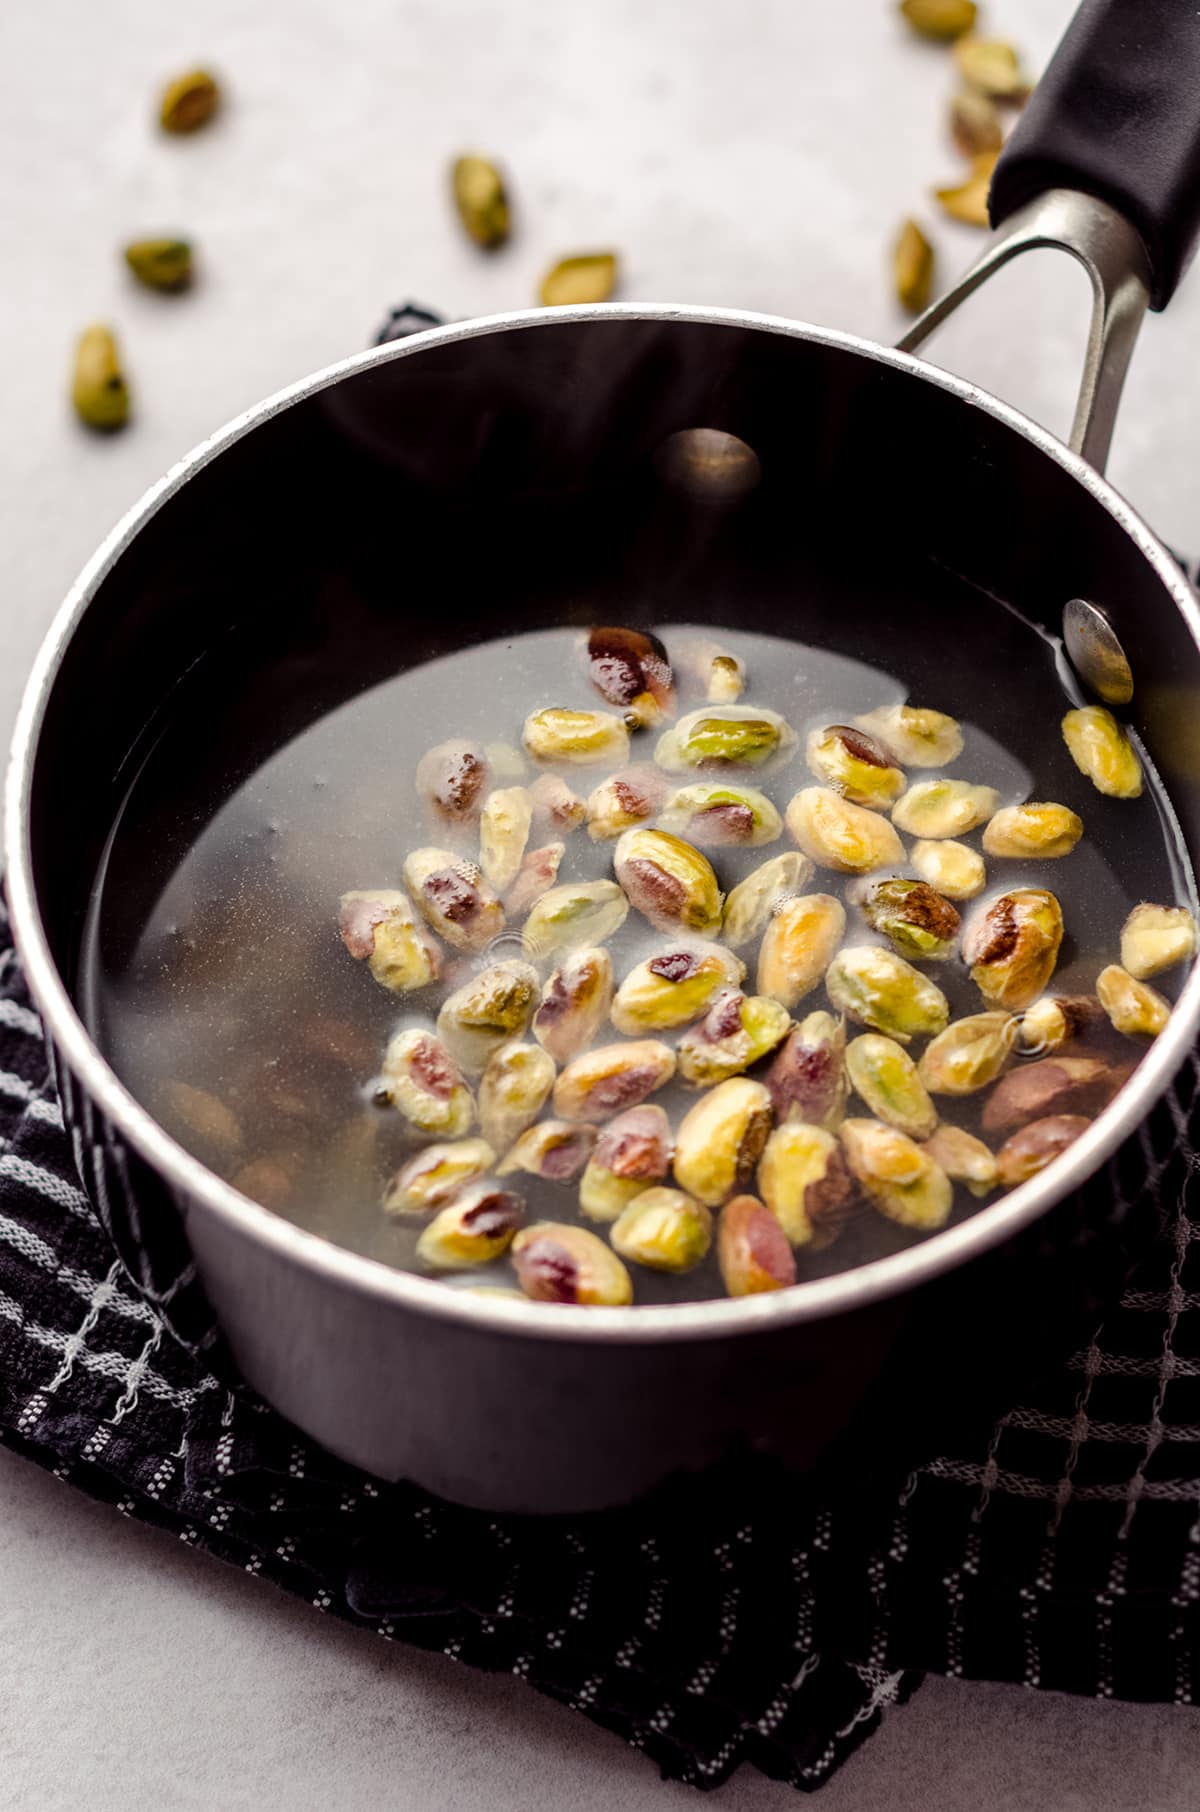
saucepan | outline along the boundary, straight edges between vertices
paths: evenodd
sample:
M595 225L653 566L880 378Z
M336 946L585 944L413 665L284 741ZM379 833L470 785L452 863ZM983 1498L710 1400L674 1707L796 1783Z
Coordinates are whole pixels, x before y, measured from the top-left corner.
M1113 702L1157 776L1183 848L1200 854L1200 609L1174 558L1102 475L1123 377L1145 309L1163 309L1182 277L1200 220L1200 15L1182 0L1086 0L1004 151L991 190L992 235L975 267L893 349L848 334L737 310L609 305L513 314L435 329L343 361L249 411L197 449L139 502L82 572L41 649L20 712L7 784L7 882L18 949L43 1023L82 1177L134 1278L180 1338L207 1352L332 1451L371 1471L491 1509L554 1512L617 1504L744 1444L806 1465L871 1404L879 1427L933 1440L941 1412L988 1405L996 1381L1052 1340L1074 1339L1156 1226L1134 1205L1149 1151L1144 1128L1191 1054L1200 1013L1200 972L1184 984L1168 1024L1122 1091L1051 1168L934 1237L771 1295L667 1306L554 1309L447 1289L341 1248L244 1197L177 1143L125 1086L90 1035L81 940L101 861L131 774L192 670L246 628L279 659L253 706L214 712L202 731L238 773L362 686L364 649L393 671L490 637L585 617L601 595L613 620L651 627L675 619L767 629L891 668L927 699L976 695L1018 742L1037 737L1045 701L1022 656L1032 624L1081 696ZM1065 249L1088 272L1095 306L1075 425L1065 445L997 399L915 357L927 333L998 266L1039 245ZM179 814L198 809L180 772Z

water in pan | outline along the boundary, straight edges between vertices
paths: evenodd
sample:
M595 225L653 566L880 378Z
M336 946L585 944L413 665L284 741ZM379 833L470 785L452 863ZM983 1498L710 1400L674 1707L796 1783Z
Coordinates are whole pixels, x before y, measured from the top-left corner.
M372 1087L388 1037L402 1025L431 1024L447 986L390 994L343 947L337 932L338 897L349 888L396 888L406 852L431 842L474 854L475 829L455 835L431 820L412 783L421 753L452 734L519 749L525 714L550 704L596 708L579 629L550 627L464 648L406 671L386 673L273 748L248 775L225 772L204 675L192 682L142 764L110 842L86 942L87 1000L95 1034L128 1086L188 1148L303 1227L392 1265L411 1266L421 1222L384 1214L379 1203L386 1181L415 1145L399 1113L372 1103ZM912 702L946 710L961 721L965 744L951 774L996 788L1004 805L1032 797L1057 800L1080 812L1086 835L1067 858L1041 862L989 861L988 896L1013 885L1048 886L1061 901L1067 929L1053 988L1066 995L1091 992L1099 968L1116 959L1120 924L1137 899L1189 904L1190 885L1152 783L1139 801L1104 799L1075 768L1058 733L1067 698L1052 645L973 595L971 610L995 609L1025 651L1020 735L1002 687L951 697L927 677ZM814 784L804 758L806 732L904 699L907 684L863 659L766 634L729 628L719 642L746 666L745 700L779 711L797 733L795 748L749 779L783 808L799 787ZM834 1244L797 1253L801 1281L896 1249L917 1238L868 1209L852 1217ZM704 701L697 651L714 640L712 624L656 624L676 667L681 714ZM636 1301L657 1302L724 1294L713 1254L683 1279L633 1267ZM577 1221L576 1186L517 1176L509 1181L527 1200L527 1217ZM559 880L612 876L612 842L592 842L584 828L568 834ZM617 979L666 941L633 912L610 944ZM768 847L710 851L724 891L767 857L793 845L786 834ZM928 965L958 1018L985 1005L957 960ZM675 1125L697 1095L677 1080L654 1096ZM947 1118L976 1129L979 1098L937 1099ZM553 768L584 795L611 769ZM808 886L845 896L850 877L819 870ZM1144 1047L1108 1034L1097 1045L1127 1063ZM450 1283L512 1282L505 1261ZM651 759L658 731L634 734L629 759ZM848 903L847 941L877 942ZM981 1204L959 1186L952 1218L976 1212ZM793 1016L828 1004L819 986ZM178 798L192 801L194 822L179 822ZM1172 993L1179 970L1157 984Z

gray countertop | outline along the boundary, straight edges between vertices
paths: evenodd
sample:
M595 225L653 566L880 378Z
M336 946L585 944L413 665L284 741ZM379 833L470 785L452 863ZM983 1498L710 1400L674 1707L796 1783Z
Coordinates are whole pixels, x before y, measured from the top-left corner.
M912 210L936 226L945 276L967 261L978 236L935 220L926 192L957 169L939 124L951 77L944 59L903 35L886 0L819 6L815 0L608 0L603 7L518 0L354 0L195 0L186 10L153 0L45 0L7 11L0 71L2 324L5 343L0 731L7 738L24 674L55 605L94 544L149 483L206 433L261 396L365 343L388 303L414 297L456 316L525 305L554 256L609 245L624 258L624 298L743 305L893 338L902 325L889 298L885 255L897 220ZM354 1633L101 1508L7 1454L0 1454L0 1805L18 1808L337 1808L656 1809L697 1803L615 1740L521 1687ZM1200 1798L1200 1716L1190 1710L1081 1702L1014 1689L932 1681L862 1750L821 1796L822 1812L1182 1810ZM1111 470L1116 482L1176 546L1200 550L1194 499L1200 463L1200 279L1192 279L1165 318L1151 320L1133 368ZM1083 278L1068 263L1042 254L1009 272L937 343L936 354L1061 431L1068 421L1087 320ZM80 433L63 402L72 336L93 317L118 324L136 389L137 423L111 442ZM444 160L469 145L495 151L512 171L521 231L502 257L481 258L459 236L444 199ZM151 97L164 76L201 58L226 76L231 102L222 123L194 141L164 142L147 124ZM132 290L113 251L126 237L178 228L198 240L204 277L193 295L169 300ZM1037 68L1070 10L1067 0L996 0L988 24L1024 44ZM790 1790L743 1772L716 1802L742 1811L790 1804Z

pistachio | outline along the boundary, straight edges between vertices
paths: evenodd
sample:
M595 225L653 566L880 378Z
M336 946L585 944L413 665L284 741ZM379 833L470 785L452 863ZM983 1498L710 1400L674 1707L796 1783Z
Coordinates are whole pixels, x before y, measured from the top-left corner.
M93 429L110 432L126 425L130 410L130 397L115 336L110 328L102 324L94 324L86 329L80 337L76 351L71 395L74 408L80 420Z
M302 1161L293 1154L282 1152L259 1156L241 1167L230 1179L232 1187L262 1205L277 1211L284 1209L292 1197L302 1167Z
M493 163L477 154L464 154L455 159L452 170L452 187L455 206L464 227L475 243L490 250L507 241L510 229L510 211L503 178Z
M487 881L497 893L503 894L515 880L520 870L532 821L532 803L527 789L520 785L490 792L484 803L480 818L480 866Z
M997 1084L984 1105L980 1129L988 1136L1003 1138L1021 1126L1035 1120L1066 1113L1081 1113L1091 1116L1107 1105L1127 1078L1129 1071L1098 1058L1072 1058L1059 1056L1034 1062L1009 1072Z
M555 1114L561 1118L599 1122L618 1112L637 1105L669 1081L675 1071L675 1056L670 1047L657 1040L641 1040L601 1047L573 1059L558 1077L553 1096Z
M938 1114L913 1061L905 1050L893 1039L875 1034L866 1034L851 1040L846 1052L846 1064L851 1084L873 1116L918 1140L927 1140L938 1124Z
M752 871L727 897L721 936L732 948L739 948L761 936L779 902L801 892L811 876L814 864L799 851L788 851L766 861Z
M189 286L193 273L191 243L181 239L162 237L131 242L125 247L124 256L126 263L136 279L146 287L160 291L177 292Z
M786 1035L791 1024L787 1009L774 999L760 996L748 997L733 989L719 995L701 1022L679 1040L676 1053L679 1072L690 1085L706 1088L739 1074L768 1054Z
M941 778L917 782L906 791L893 807L892 820L900 828L921 839L954 838L976 828L995 812L1000 796L992 787L975 786L961 780Z
M953 901L974 898L986 886L986 869L982 856L968 846L952 839L920 840L913 844L909 860L919 876L943 896Z
M418 922L408 895L399 890L363 890L344 894L340 901L339 928L343 943L352 957L367 961L372 976L381 985L397 993L424 987L439 977L441 970L441 950L422 924Z
M783 825L779 813L765 794L755 788L707 782L694 784L677 790L667 800L659 821L662 829L688 837L701 846L742 845L757 846L774 841L782 834Z
M382 1205L386 1212L393 1214L428 1214L447 1206L467 1184L477 1181L490 1171L496 1158L493 1147L482 1137L428 1145L398 1171L385 1190Z
M964 961L971 966L972 978L989 1004L1016 1012L1030 1005L1046 987L1052 975L1063 936L1062 912L1056 897L1043 889L1023 888L1005 893L974 914L964 933L961 948Z
M750 1179L763 1149L771 1126L771 1098L765 1086L742 1076L722 1082L702 1097L685 1115L677 1131L673 1174L681 1188L709 1206L717 1206Z
M1095 1028L1103 1017L1103 1010L1095 997L1065 997L1043 996L1023 1011L1018 1020L1017 1045L1024 1055L1043 1055Z
M497 1175L503 1176L518 1170L550 1181L565 1182L573 1180L587 1164L596 1136L595 1127L559 1120L545 1120L533 1125L519 1137L497 1167Z
M617 281L617 260L613 253L604 252L572 256L559 261L548 272L541 282L539 297L543 307L574 306L604 302L611 297Z
M955 1021L929 1043L918 1065L918 1074L925 1087L934 1093L958 1096L974 1093L992 1083L1007 1065L1016 1039L1018 1022L1011 1014L999 1010L969 1016Z
M617 772L595 789L587 799L586 812L589 836L596 841L618 838L627 830L655 816L667 794L668 784L661 770L647 763L634 765Z
M456 1270L489 1264L507 1252L523 1219L524 1205L520 1196L497 1187L495 1183L483 1179L468 1186L426 1226L416 1244L416 1256L421 1263L434 1270Z
M843 948L835 957L826 975L826 988L832 1004L851 1019L907 1044L914 1035L938 1034L948 1025L949 1005L940 988L892 951L876 946L860 945Z
M793 1007L818 985L840 944L845 928L845 912L837 897L818 892L781 900L770 918L760 946L757 969L757 992L774 998L787 1008Z
M526 962L508 958L477 973L446 998L438 1014L437 1029L453 1059L468 1074L480 1074L499 1047L524 1033L538 999L539 985L536 971Z
M712 1217L709 1209L678 1190L657 1186L642 1191L620 1215L609 1234L613 1247L622 1258L650 1269L678 1274L692 1270L706 1257L712 1242Z
M478 816L484 789L489 779L489 765L485 753L478 745L462 739L451 739L435 746L420 759L415 772L415 787L428 806L448 823L466 823Z
M1096 984L1097 995L1114 1028L1125 1035L1155 1037L1164 1029L1170 1016L1170 1005L1159 993L1144 982L1135 978L1119 965L1113 963L1100 972Z
M672 947L637 965L623 980L612 1004L611 1021L618 1031L630 1035L663 1030L686 1024L705 1011L718 991L742 980L745 965L729 951L713 944L697 944L686 947Z
M910 218L903 222L894 247L893 266L895 289L898 301L909 313L920 314L927 306L931 296L935 267L934 248L916 221Z
M479 1085L478 1106L480 1125L484 1138L498 1151L506 1151L535 1121L553 1088L556 1072L554 1061L541 1046L522 1043L502 1045L488 1061Z
M992 816L983 832L983 849L992 856L1025 859L1062 857L1072 851L1083 833L1083 823L1075 812L1060 804L1028 802L1024 804L1001 809Z
M963 223L986 228L990 223L988 204L992 176L998 156L996 151L977 153L970 161L970 174L962 183L937 189L934 193L945 212L951 217Z
M655 636L643 631L617 627L600 627L591 629L587 645L588 666L593 685L602 698L631 715L639 726L650 726L673 714L675 706L674 680L670 661L663 643Z
M586 820L587 808L583 800L576 795L561 777L550 773L542 773L529 788L535 823L545 821L559 831L568 832L577 828Z
M427 923L457 950L479 951L505 928L505 911L476 864L445 849L426 847L412 852L403 865L403 879L409 895Z
M672 1152L671 1129L665 1113L658 1106L644 1105L624 1111L600 1132L581 1181L579 1197L581 1212L595 1221L615 1221L634 1197L669 1174Z
M885 810L905 789L906 781L902 770L893 764L888 753L876 739L861 729L841 724L832 724L811 732L806 743L806 763L820 781L855 804Z
M714 871L705 856L686 841L662 830L637 827L622 834L613 856L617 879L630 903L657 929L666 932L688 931L703 937L714 935L721 925L723 900Z
M1141 795L1143 780L1140 761L1124 729L1111 712L1099 705L1090 705L1066 712L1062 722L1062 733L1067 747L1077 767L1102 794L1119 798L1133 798Z
M901 0L900 11L914 31L921 36L939 41L949 42L971 31L975 23L977 8L974 0Z
M171 1119L182 1127L189 1139L197 1144L202 1156L226 1158L237 1153L243 1144L242 1129L237 1117L227 1104L211 1093L181 1080L170 1080L163 1087Z
M868 924L886 938L901 955L915 961L941 960L953 954L961 922L958 911L927 882L898 877L860 883L854 897Z
M725 704L737 702L745 688L745 663L738 657L728 653L717 653L712 656L709 666L706 688L706 696L709 703Z
M996 1158L998 1182L1006 1189L1014 1187L1042 1171L1084 1133L1092 1122L1085 1116L1074 1114L1064 1114L1035 1121L1013 1134L998 1151Z
M558 1064L565 1064L590 1044L600 1026L607 1018L613 997L613 973L610 954L601 946L573 951L552 974L543 987L541 1001L534 1015L532 1029L536 1039Z
M963 741L960 727L953 718L934 709L898 704L878 708L855 719L856 726L867 731L884 745L898 765L905 767L941 767L951 764L962 753Z
M925 1151L953 1182L963 1182L975 1197L985 1196L995 1187L998 1179L996 1158L992 1151L982 1140L959 1126L942 1122L924 1145Z
M628 913L628 903L622 889L613 881L571 882L557 885L541 895L528 915L522 933L531 949L538 958L605 942L621 927Z
M958 93L951 102L950 119L950 132L955 144L965 157L971 158L982 153L997 152L1002 148L1004 134L1000 114L994 102L987 96L976 89L966 88Z
M1014 46L1005 41L963 35L956 44L954 52L961 74L970 87L993 100L1023 103L1030 90L1030 83L1022 72L1019 56Z
M793 1284L796 1280L795 1257L786 1235L770 1209L754 1196L739 1195L724 1205L719 1218L717 1233L718 1264L726 1291L731 1296L737 1297L773 1291Z
M920 1232L932 1232L945 1224L952 1207L954 1186L929 1151L898 1129L873 1119L846 1119L840 1131L849 1167L881 1214L901 1225Z
M167 84L161 96L159 115L161 128L174 134L187 134L203 126L216 114L220 103L220 90L214 77L205 70L194 70L176 77Z
M454 1139L462 1138L472 1127L476 1104L443 1040L421 1029L408 1029L396 1034L389 1042L383 1062L380 1092L418 1132Z
M515 918L527 913L555 883L565 847L560 840L532 850L526 851L515 879L505 894L505 910Z
M775 1128L766 1142L758 1168L759 1191L792 1245L827 1244L836 1235L857 1192L836 1136L826 1129L795 1120Z
M819 866L841 872L861 873L904 861L904 849L894 828L880 813L858 806L826 787L809 787L795 793L786 810L786 824L797 845Z
M633 1301L630 1276L618 1256L595 1234L566 1223L538 1222L522 1230L513 1242L512 1255L520 1286L528 1298L543 1302L589 1306L622 1306Z
M844 1065L845 1022L821 1010L808 1014L789 1034L763 1078L770 1094L776 1120L780 1123L795 1119L833 1130L843 1119L848 1085Z
M685 716L663 734L656 747L655 760L670 773L705 767L758 766L795 744L795 733L779 714L766 708L734 704L719 707L705 706Z
M1135 979L1144 980L1192 958L1197 950L1197 931L1195 919L1187 908L1159 906L1146 901L1132 908L1122 928L1120 942L1121 964Z
M624 761L628 753L628 733L622 718L606 712L557 707L549 707L531 714L525 721L523 732L524 747L535 761L556 764L585 765L599 762Z

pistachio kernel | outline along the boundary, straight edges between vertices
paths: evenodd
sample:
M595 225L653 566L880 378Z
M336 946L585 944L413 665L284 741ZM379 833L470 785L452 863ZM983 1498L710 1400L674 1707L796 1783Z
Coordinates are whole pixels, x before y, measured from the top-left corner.
M961 183L940 188L934 191L936 199L949 216L965 224L987 228L990 223L988 207L991 182L998 156L997 152L989 151L975 155L970 161L970 175Z
M429 1214L447 1206L467 1184L477 1181L490 1171L495 1161L494 1148L484 1138L469 1138L427 1146L401 1168L387 1186L382 1201L383 1209L390 1214Z
M819 892L780 900L767 924L760 946L757 969L757 993L768 996L790 1009L795 1006L817 986L836 953L845 931L845 912L837 897Z
M984 153L997 152L1002 148L1004 134L1000 115L994 101L976 89L967 88L962 90L952 99L949 122L951 137L962 154L969 159Z
M733 988L719 994L702 1020L679 1040L676 1051L679 1072L690 1085L706 1088L739 1074L768 1054L787 1035L791 1022L787 1009L774 999L760 996L747 997Z
M499 1047L524 1033L538 999L539 984L536 970L529 964L513 958L490 966L475 975L445 999L438 1014L436 1029L455 1062L468 1074L481 1074Z
M788 851L763 862L729 893L726 902L721 934L724 942L736 949L760 937L766 929L772 914L781 901L801 893L812 874L813 863L800 851Z
M1031 85L1022 71L1019 56L1014 46L1005 41L964 35L955 44L954 53L961 75L971 88L991 99L1004 102L1021 103L1027 98Z
M1017 1034L1018 1021L1009 1013L998 1010L964 1017L950 1024L929 1043L918 1064L918 1074L925 1087L933 1093L959 1096L974 1093L994 1082L1008 1063Z
M726 653L717 653L712 656L709 666L706 687L707 702L721 704L735 703L745 689L745 664L739 657Z
M1197 948L1197 927L1191 912L1181 907L1168 907L1142 902L1131 910L1122 928L1120 939L1121 964L1136 980L1145 980L1193 957Z
M192 250L190 243L181 239L162 237L131 242L124 248L124 259L135 278L147 288L168 292L178 292L189 286L193 275Z
M416 1245L416 1258L430 1269L450 1271L492 1263L509 1248L523 1218L524 1206L521 1197L484 1179L469 1185L424 1228Z
M616 256L610 252L575 255L561 260L552 267L543 279L539 291L540 302L547 307L574 306L604 302L610 298L617 284L618 270Z
M932 245L916 221L908 217L903 223L895 243L893 254L893 271L896 296L902 307L911 314L920 314L927 307L931 296L935 270L935 253Z
M931 1232L945 1225L954 1201L951 1181L926 1148L898 1129L870 1119L847 1119L840 1130L849 1168L876 1207L887 1218L916 1231Z
M975 23L977 11L975 0L900 0L899 10L913 30L920 36L941 42L950 42L971 31Z
M1002 1138L1034 1120L1069 1113L1093 1115L1107 1105L1128 1077L1129 1069L1097 1058L1074 1058L1058 1056L1028 1064L1011 1071L998 1082L984 1105L980 1126L985 1136Z
M669 772L684 772L695 768L762 765L777 753L795 745L795 733L779 714L764 707L733 704L720 707L705 706L685 716L663 734L656 747L655 760Z
M210 121L218 110L221 98L219 87L214 77L207 71L195 70L176 77L166 85L161 97L159 115L161 127L172 134L186 134L198 129Z
M535 903L524 923L523 935L531 951L539 960L559 952L603 943L620 928L628 914L628 902L620 886L610 881L582 881L556 885L543 893Z
M1097 995L1115 1030L1129 1036L1156 1037L1166 1026L1172 1009L1164 997L1146 983L1135 978L1119 965L1113 963L1100 972L1096 984Z
M629 829L654 817L667 795L669 784L660 769L648 763L639 763L626 768L611 776L591 793L585 806L589 836L595 841L615 839Z
M587 1306L624 1306L633 1300L631 1277L617 1255L595 1234L566 1223L538 1222L520 1230L512 1244L512 1257L520 1286L527 1297L541 1302Z
M849 1018L907 1044L913 1036L938 1034L947 1026L950 1005L937 985L892 951L875 946L860 945L843 948L835 957L826 974L826 989L832 1004Z
M548 1098L554 1085L556 1071L553 1059L538 1045L511 1043L501 1046L490 1058L481 1078L478 1094L478 1108L481 1131L496 1151L505 1152L534 1122Z
M829 1244L846 1219L857 1192L837 1138L831 1131L795 1120L775 1128L769 1136L760 1159L757 1178L762 1199L771 1210L792 1246Z
M380 1094L420 1133L450 1139L462 1138L471 1128L475 1115L475 1102L443 1040L421 1029L407 1029L395 1035L387 1045L382 1068Z
M994 1153L982 1140L959 1126L942 1122L925 1142L925 1151L953 1182L962 1182L975 1197L983 1197L996 1186L998 1179L997 1163Z
M553 1102L556 1117L599 1122L618 1112L637 1105L669 1081L675 1072L675 1054L670 1047L657 1040L642 1040L604 1046L574 1058L560 1074L554 1088Z
M902 770L893 764L888 753L874 737L859 728L840 724L832 724L811 732L806 742L806 761L813 773L827 786L857 805L884 811L905 789L906 781Z
M774 841L782 834L783 824L778 812L768 797L756 788L718 783L698 783L676 790L667 800L659 820L660 828L688 838L703 847L734 845L755 847Z
M890 752L895 762L902 767L941 767L951 764L962 753L963 739L959 726L953 718L936 710L903 704L878 708L855 719L855 723L878 739Z
M608 761L625 761L628 751L628 733L623 719L610 713L561 707L549 707L530 714L525 721L523 732L524 747L534 760L550 764L583 765Z
M496 1168L496 1174L501 1176L520 1171L554 1182L571 1182L585 1167L596 1139L596 1129L589 1125L552 1119L539 1122L520 1135Z
M1100 1003L1092 996L1073 997L1043 996L1022 1012L1018 1019L1017 1045L1024 1055L1045 1055L1062 1045L1095 1029L1104 1016Z
M718 1264L726 1291L730 1296L737 1297L772 1291L787 1287L796 1281L795 1257L782 1227L768 1208L754 1196L739 1195L724 1205L719 1218L717 1234Z
M1028 1006L1044 991L1054 970L1063 935L1062 911L1054 895L1042 889L1026 888L1009 891L976 912L965 929L961 946L963 959L971 968L972 979L990 1005L1016 1012Z
M1012 1135L996 1154L997 1177L1002 1188L1012 1188L1041 1172L1083 1134L1091 1123L1087 1117L1074 1114L1064 1114L1033 1122Z
M457 950L480 951L505 928L504 909L476 864L447 850L430 847L412 851L403 865L403 879L409 895L429 926Z
M613 972L610 954L599 946L577 950L570 954L546 981L532 1024L533 1035L559 1065L565 1064L590 1044L600 1026L607 1019L613 997Z
M666 649L658 637L643 631L620 627L597 627L590 631L587 644L587 661L592 684L605 701L633 714L638 726L650 726L673 714L675 706L674 677Z
M338 926L345 949L357 960L365 960L374 979L390 991L401 992L422 988L440 977L442 963L441 952L434 939L418 921L408 896L400 890L361 890L341 895Z
M73 406L80 420L89 427L101 431L113 431L126 425L130 411L130 398L116 339L111 329L104 324L94 324L84 331L77 344L71 392Z
M912 835L925 839L960 836L982 824L996 811L1000 796L995 788L973 785L961 780L942 778L917 782L904 793L892 809L892 822Z
M981 892L986 884L986 867L981 855L967 845L952 839L920 840L911 847L909 860L919 876L945 898L958 901L973 898Z
M822 1010L808 1014L788 1035L765 1074L764 1081L768 1089L777 1123L796 1119L833 1130L843 1119L848 1088L844 1060L846 1040L844 1021Z
M654 927L665 932L688 931L704 937L717 933L721 923L723 900L714 871L705 856L686 841L662 830L637 827L626 832L618 841L614 855L616 877L628 900Z
M498 894L503 894L515 880L520 870L532 822L532 803L527 789L520 785L496 790L488 794L480 814L480 866L487 881Z
M587 805L571 789L561 777L550 773L542 773L529 788L535 823L546 822L561 832L569 832L583 824L587 815Z
M1111 712L1099 705L1090 705L1067 712L1061 721L1063 738L1076 766L1102 794L1119 798L1134 798L1141 796L1143 779L1140 761L1124 729Z
M896 1040L877 1034L865 1034L851 1041L846 1052L846 1064L851 1084L873 1116L918 1140L927 1140L938 1125L938 1114L912 1059Z
M681 1188L709 1206L717 1206L751 1178L764 1146L771 1126L771 1098L765 1086L742 1076L722 1082L702 1097L685 1115L677 1132L673 1174Z
M655 1105L641 1105L620 1114L601 1130L580 1183L580 1211L592 1220L615 1221L636 1195L669 1176L672 1153L671 1129L665 1113Z
M516 876L504 896L504 905L506 912L516 918L528 913L536 903L554 886L566 847L560 840L525 852Z
M1064 856L1073 850L1083 833L1083 822L1074 811L1060 804L1029 802L999 810L989 820L982 837L983 848L989 855L1021 859L1054 858Z
M882 814L857 805L827 787L808 787L796 793L788 805L785 813L788 830L801 850L819 866L839 872L864 873L880 867L903 863L905 850L894 828Z
M744 964L729 951L710 943L670 948L638 964L623 980L614 998L611 1015L615 1029L630 1036L688 1024L707 1009L717 991L739 983L744 975Z
M209 1092L181 1080L169 1080L162 1088L171 1119L183 1127L191 1140L198 1144L202 1156L226 1158L239 1152L243 1144L243 1134L239 1120L228 1104Z
M468 823L478 816L489 775L489 765L485 753L478 745L463 739L451 739L437 745L425 753L417 764L414 783L417 792L433 812L450 824Z
M465 154L456 158L452 167L452 192L459 218L470 237L481 247L493 249L506 242L510 231L510 210L503 178L494 164L478 154Z
M640 1193L621 1214L611 1229L610 1238L614 1250L624 1259L650 1269L676 1274L689 1272L705 1259L712 1242L712 1215L707 1207L678 1190L656 1185Z
M952 904L927 883L898 877L859 883L855 893L856 902L870 927L886 937L899 954L913 961L941 960L953 955L961 923L960 916Z

